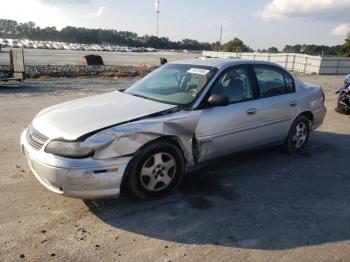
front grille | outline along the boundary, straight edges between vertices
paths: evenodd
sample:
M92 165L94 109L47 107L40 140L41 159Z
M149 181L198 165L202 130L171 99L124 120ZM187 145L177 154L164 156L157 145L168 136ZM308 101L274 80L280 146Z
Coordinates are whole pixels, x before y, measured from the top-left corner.
M49 138L42 134L36 130L31 126L28 130L27 137L28 141L31 146L37 150L40 150Z

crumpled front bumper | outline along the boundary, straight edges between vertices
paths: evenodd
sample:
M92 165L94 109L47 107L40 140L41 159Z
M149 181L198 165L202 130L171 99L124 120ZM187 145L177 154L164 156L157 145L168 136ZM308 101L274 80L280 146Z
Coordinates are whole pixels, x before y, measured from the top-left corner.
M91 158L85 159L71 159L60 157L45 153L43 149L37 150L30 145L27 140L27 129L21 134L21 148L23 153L26 157L31 170L40 183L52 192L65 196L74 198L87 199L109 198L118 197L120 193L120 188L127 165L132 157L126 157L107 160L95 160Z

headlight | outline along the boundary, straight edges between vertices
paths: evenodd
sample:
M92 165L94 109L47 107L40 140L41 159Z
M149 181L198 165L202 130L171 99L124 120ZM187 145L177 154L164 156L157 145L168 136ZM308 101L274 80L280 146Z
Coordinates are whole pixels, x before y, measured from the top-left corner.
M84 146L79 142L54 141L52 141L48 143L48 144L45 148L45 152L56 155L64 157L73 158L86 158L92 156L94 153L94 149Z

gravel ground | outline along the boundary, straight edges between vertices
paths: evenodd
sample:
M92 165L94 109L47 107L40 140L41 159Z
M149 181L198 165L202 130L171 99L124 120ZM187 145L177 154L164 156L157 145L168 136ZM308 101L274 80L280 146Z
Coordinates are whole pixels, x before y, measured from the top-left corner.
M44 77L58 77L56 78L65 77L71 78L76 77L84 77L88 76L93 77L108 77L112 78L114 77L118 78L121 77L133 77L146 74L152 71L156 67L147 65L135 66L116 66L104 65L98 66L66 65L25 65L25 79L28 79ZM0 78L9 78L11 75L10 66L4 65L0 65Z
M223 159L186 177L178 191L165 199L147 202L124 196L116 200L94 201L84 201L60 197L44 189L32 175L19 149L19 136L24 127L28 125L35 114L44 107L72 99L109 91L128 86L134 79L107 80L79 78L75 79L33 80L17 85L8 84L0 87L0 209L0 261L218 261L350 261L350 175L349 171L350 117L338 114L334 110L336 99L334 92L342 83L343 76L300 76L305 81L321 84L325 91L328 112L323 126L312 134L310 143L305 153L293 156L285 155L275 148L241 154Z
M186 53L164 52L136 53L106 52L100 51L101 52L79 51L66 50L24 49L25 71L25 78L53 77L68 77L91 76L114 77L137 76L148 72L155 66L159 66L161 57L166 58L169 62L172 61L193 58L200 56L200 53ZM9 49L5 48L0 54L0 79L10 77L9 56ZM102 56L105 66L81 66L80 63L83 57L89 54L96 54Z
M194 58L201 55L196 53L186 53L164 52L136 53L109 52L103 51L96 51L98 52L89 51L56 50L34 49L24 49L25 60L25 64L30 65L64 65L68 64L73 65L79 65L82 59L85 55L94 54L100 55L106 65L116 65L121 66L130 65L137 66L141 64L159 65L160 61L160 57L164 57L170 61ZM5 48L0 53L0 65L9 65L9 49Z

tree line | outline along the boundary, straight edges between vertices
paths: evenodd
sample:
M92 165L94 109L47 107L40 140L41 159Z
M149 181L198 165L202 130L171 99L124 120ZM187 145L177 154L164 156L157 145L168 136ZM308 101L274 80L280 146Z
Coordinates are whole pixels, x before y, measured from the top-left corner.
M255 51L265 53L297 53L304 54L313 55L346 56L350 57L349 44L350 46L350 33L344 45L336 45L334 46L318 45L313 44L309 45L303 44L290 45L286 45L281 51L276 47L271 47L267 49L259 49ZM219 51L219 50L227 52L251 52L253 51L250 47L246 45L238 38L234 38L234 39L220 46L220 43L218 42L212 44L212 50L215 51Z
M350 33L349 31L347 38L346 37L345 42L341 47L338 54L341 56L343 56L350 57Z
M207 50L233 52L253 52L254 50L248 46L240 39L236 37L232 40L226 43L215 42L211 44L206 42L201 42L191 39L184 39L181 41L172 41L166 37L159 37L147 35L143 36L139 36L135 33L127 31L119 31L112 29L91 29L80 27L67 26L60 30L55 27L48 27L42 28L36 26L34 22L18 23L14 20L0 19L0 38L12 38L36 40L47 41L53 41L84 44L104 44L123 45L133 47L148 47L164 49L175 49L179 50L183 49L194 50ZM280 52L293 53L300 53L312 55L333 55L350 56L350 32L343 45L330 46L320 45L303 45L299 44L293 45L286 45ZM270 47L269 49L257 50L258 52L279 53L279 49L275 47Z
M18 23L14 20L0 19L0 37L5 38L28 39L32 40L61 42L85 44L104 44L123 45L131 47L150 47L162 49L178 49L201 50L211 50L211 46L210 43L200 42L196 40L188 39L184 39L180 41L171 41L166 37L159 37L146 35L141 37L135 33L127 31L119 31L112 29L91 29L80 27L67 26L58 31L56 27L48 27L42 28L36 26L34 22Z

